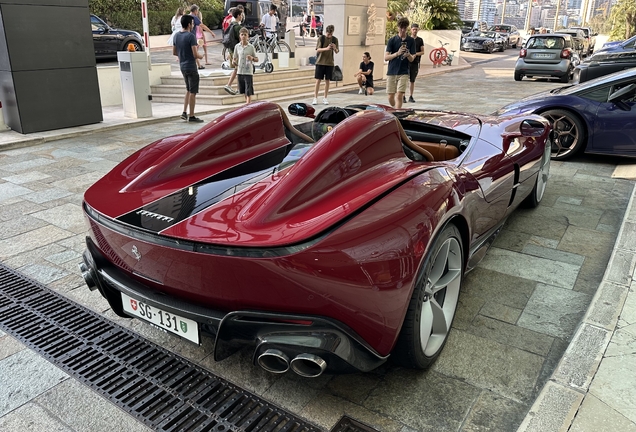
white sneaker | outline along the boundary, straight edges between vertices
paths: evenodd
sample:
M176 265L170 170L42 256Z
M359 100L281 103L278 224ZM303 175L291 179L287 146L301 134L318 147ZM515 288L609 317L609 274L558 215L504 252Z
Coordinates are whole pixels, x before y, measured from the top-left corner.
M360 87L358 94L360 95L364 94L364 91L362 87Z
M312 102L312 105L316 105L318 102L317 103L317 98L314 98Z
M328 105L329 103L327 99L325 98L323 98L323 103L324 105Z

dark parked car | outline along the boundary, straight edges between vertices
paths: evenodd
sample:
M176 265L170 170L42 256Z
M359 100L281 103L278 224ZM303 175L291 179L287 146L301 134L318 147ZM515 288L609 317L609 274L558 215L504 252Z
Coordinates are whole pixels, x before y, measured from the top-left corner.
M554 77L559 78L562 82L567 83L572 74L574 69L580 62L580 58L573 48L573 43L571 35L556 34L544 34L532 35L521 50L515 66L514 77L515 81L520 81L525 76L529 78L537 76L540 77Z
M485 21L467 20L462 20L462 26L461 30L463 35L470 33L477 32L488 31L488 25Z
M485 32L473 32L462 37L462 42L459 48L463 51L481 51L491 53L494 51L499 51L503 52L505 50L506 42L505 37L496 32L487 31Z
M86 191L82 208L88 225L87 247L81 269L90 288L99 290L117 315L138 318L199 344L201 331L214 335L214 358L220 361L242 347L253 346L253 362L273 374L291 370L304 377L317 377L323 373L370 371L390 358L409 368L429 367L445 345L455 313L465 272L477 264L512 211L522 203L536 207L542 199L548 178L550 162L550 125L544 117L533 115L492 117L441 111L400 110L379 106L340 107L340 121L316 141L292 126L285 112L275 103L260 101L229 111L196 132L163 138L134 153Z
M574 70L573 79L575 83L588 81L598 77L627 69L636 67L636 51L625 51L623 52L600 52L592 55L589 60L578 65Z
M591 28L587 27L569 27L572 29L578 29L582 30L585 36L585 37L588 41L588 55L593 53L594 51L597 33L593 32Z
M573 47L581 59L582 58L588 56L589 52L589 40L585 36L583 30L579 29L561 29L555 33L562 34L568 34L572 37L573 43Z
M594 53L607 52L634 51L636 48L636 35L626 40L618 41L606 42L602 47Z
M90 14L95 54L97 58L108 58L117 57L117 51L126 51L130 43L134 46L135 51L144 51L144 45L143 40L140 34L134 31L116 29L111 27L98 17L92 14Z
M489 31L493 31L502 34L507 42L507 47L517 48L517 45L521 45L521 37L519 32L516 26L512 25L500 24L490 26Z
M602 77L576 85L565 86L525 98L498 110L494 115L516 115L532 113L539 114L547 118L553 124L554 136L552 158L558 160L566 159L583 150L588 153L609 154L636 157L636 68Z

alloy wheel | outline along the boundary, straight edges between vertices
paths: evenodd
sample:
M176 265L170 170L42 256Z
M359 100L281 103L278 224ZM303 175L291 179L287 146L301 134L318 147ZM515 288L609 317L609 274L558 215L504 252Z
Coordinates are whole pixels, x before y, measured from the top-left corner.
M549 120L552 125L553 131L553 138L551 155L553 159L558 160L565 159L575 154L580 149L583 144L583 127L580 121L572 114L566 111L560 110L552 110L541 114Z
M459 296L462 277L462 253L460 244L456 238L450 236L441 246L438 250L424 288L424 298L421 311L420 328L420 341L422 350L426 356L433 356L441 349L450 330Z

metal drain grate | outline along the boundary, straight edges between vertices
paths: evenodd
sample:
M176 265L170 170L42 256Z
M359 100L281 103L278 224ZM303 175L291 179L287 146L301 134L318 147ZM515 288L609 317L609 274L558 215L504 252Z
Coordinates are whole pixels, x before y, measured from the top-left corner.
M345 414L331 430L330 432L378 432L377 430L369 426L346 415Z
M148 426L158 431L231 431L316 432L320 429L240 388L177 356L14 271L0 264L0 329L13 336L73 377L81 381Z

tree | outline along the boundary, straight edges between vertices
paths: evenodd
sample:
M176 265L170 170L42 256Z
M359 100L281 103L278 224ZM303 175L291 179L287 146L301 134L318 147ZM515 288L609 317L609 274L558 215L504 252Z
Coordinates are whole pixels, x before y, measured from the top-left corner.
M455 29L461 27L461 18L457 6L454 2L447 0L427 0L423 6L430 12L430 22L432 25L432 29L446 30L447 29Z
M627 39L636 34L636 2L633 0L618 0L611 9L610 20L612 24L612 30L610 34L610 40L618 40Z

